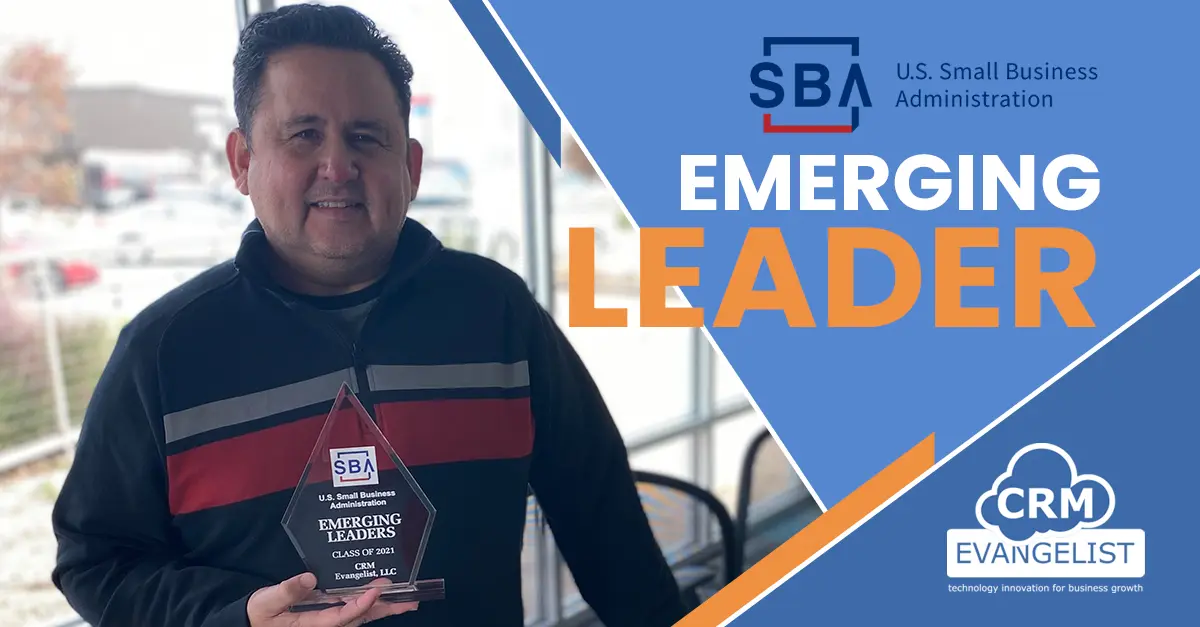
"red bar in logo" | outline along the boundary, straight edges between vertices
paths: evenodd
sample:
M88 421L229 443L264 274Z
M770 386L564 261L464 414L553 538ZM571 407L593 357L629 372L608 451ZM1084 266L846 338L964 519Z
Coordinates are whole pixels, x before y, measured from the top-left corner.
M763 133L851 133L854 129L854 125L776 125L772 123L771 113L763 113Z

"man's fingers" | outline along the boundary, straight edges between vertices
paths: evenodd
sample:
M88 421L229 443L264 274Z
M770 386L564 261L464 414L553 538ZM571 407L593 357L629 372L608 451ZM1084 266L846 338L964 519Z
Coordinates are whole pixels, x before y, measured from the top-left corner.
M401 614L411 611L416 610L418 606L418 602L396 603L381 599L367 613L364 617L368 622L389 616ZM393 583L390 579L384 578L379 578L366 585L373 586L387 586Z
M379 590L369 590L364 593L345 600L345 605L329 608L303 616L296 627L340 627L361 625L366 620L363 620L379 597Z
M280 609L285 609L293 603L301 601L312 592L316 584L316 577L310 573L303 573L280 583L279 587L283 593L282 598L284 605Z
M368 621L377 620L388 616L397 615L417 610L419 605L418 602L395 603L386 601L378 601L365 616Z
M276 616L286 612L291 605L303 599L312 591L316 584L316 578L310 573L302 573L276 585L262 589L254 594L249 602L251 613L262 616Z
M369 584L365 593L344 599L344 605L327 608L319 611L297 613L290 624L294 627L356 627L384 617L405 613L417 609L418 603L393 603L380 600L382 587L391 584L389 579L377 579ZM290 605L305 598L316 584L311 575L300 575L271 588L264 589L258 606L260 610L274 610L276 615L286 613Z

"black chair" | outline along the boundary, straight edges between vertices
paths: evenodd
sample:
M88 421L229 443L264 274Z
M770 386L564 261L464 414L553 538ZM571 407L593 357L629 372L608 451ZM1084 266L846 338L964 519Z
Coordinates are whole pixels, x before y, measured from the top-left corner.
M681 544L687 539L688 523L698 501L717 521L721 538L723 572L710 567L673 565L677 582L685 601L691 608L698 607L702 601L700 589L714 583L720 588L740 575L743 552L737 538L735 524L726 507L710 492L695 484L678 478L647 471L634 471L634 478L643 500L652 529L666 553L677 540Z
M763 550L770 551L819 516L821 512L796 473L784 450L774 443L768 430L763 429L748 445L743 458L735 507L736 534L742 555L741 562L743 568L751 561L761 558ZM752 522L750 510L757 497L769 511L764 511L765 518ZM751 522L763 524L763 529L754 529L755 539L751 542Z
M755 465L758 460L758 456L764 444L772 438L768 429L763 429L749 444L743 458L740 471L735 514L736 535L739 546L743 551L747 542L749 520L749 509L751 500ZM741 554L740 559L744 560L745 556Z

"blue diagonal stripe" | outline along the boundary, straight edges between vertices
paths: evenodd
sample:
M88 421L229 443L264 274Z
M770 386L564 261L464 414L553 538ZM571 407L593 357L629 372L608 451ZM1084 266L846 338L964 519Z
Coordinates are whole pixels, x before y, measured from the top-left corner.
M453 7L521 109L557 164L561 166L561 119L485 5L482 0L449 0Z

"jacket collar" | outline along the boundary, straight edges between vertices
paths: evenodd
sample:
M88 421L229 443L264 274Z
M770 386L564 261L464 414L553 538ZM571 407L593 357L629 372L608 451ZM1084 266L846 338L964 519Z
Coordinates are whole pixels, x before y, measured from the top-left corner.
M411 218L406 218L398 238L397 246L388 271L383 280L382 295L388 295L395 292L422 269L434 255L443 249L443 245L429 229ZM254 283L288 300L292 300L270 274L267 263L270 252L269 242L259 220L255 218L243 232L240 245L233 261L237 270L247 276Z

